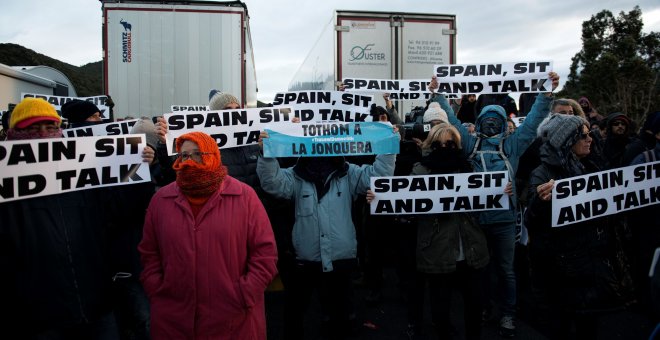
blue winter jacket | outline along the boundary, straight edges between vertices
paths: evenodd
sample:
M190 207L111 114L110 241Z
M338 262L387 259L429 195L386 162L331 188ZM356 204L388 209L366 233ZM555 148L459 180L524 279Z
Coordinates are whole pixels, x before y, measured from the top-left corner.
M500 105L489 105L483 108L476 121L476 128L479 136L480 126L482 121L486 115L496 114L502 117L504 123L500 134L489 138L484 136L480 137L470 135L465 127L459 121L444 95L437 95L433 100L439 103L442 109L446 111L450 123L460 132L463 152L469 157L475 151L475 146L480 138L478 151L471 160L475 172L501 171L508 170L510 180L514 179L518 166L519 158L535 139L538 126L549 113L552 97L548 97L543 94L539 94L529 113L521 125L512 134L507 135L506 113ZM508 210L485 211L480 214L480 224L486 224L512 222L516 221L515 209L517 202L515 194L512 198L512 208ZM508 161L509 167L498 150L501 141L502 151ZM514 193L516 192L514 182Z
M328 176L330 183L328 191L319 201L315 185L311 182L302 179L293 171L293 167L284 169L280 168L277 159L260 157L257 166L257 173L261 182L262 189L271 194L282 198L295 200L295 210L296 216L292 234L292 240L297 259L308 261L322 262L323 272L333 271L333 260L354 259L357 255L357 243L355 229L352 219L351 212L352 203L359 194L365 194L370 185L370 177L393 176L396 154L376 156L374 164L359 166L352 164L348 164L345 174L337 176L333 173Z

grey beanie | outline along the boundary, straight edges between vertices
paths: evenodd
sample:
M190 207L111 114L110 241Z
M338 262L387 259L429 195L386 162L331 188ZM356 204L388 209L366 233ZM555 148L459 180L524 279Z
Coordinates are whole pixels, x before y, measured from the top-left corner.
M145 133L146 137L147 144L155 149L157 146L158 141L158 137L156 132L156 128L153 122L149 119L139 119L132 128L130 132L132 134L138 134Z
M577 136L579 128L583 125L588 125L588 123L585 119L578 116L558 114L556 114L545 119L540 125L537 131L537 136L554 147L559 149L568 144L572 145L575 142L571 139L576 136Z
M225 107L231 103L235 103L240 105L240 103L236 97L228 93L217 92L210 98L209 106L210 110L221 110L225 109Z

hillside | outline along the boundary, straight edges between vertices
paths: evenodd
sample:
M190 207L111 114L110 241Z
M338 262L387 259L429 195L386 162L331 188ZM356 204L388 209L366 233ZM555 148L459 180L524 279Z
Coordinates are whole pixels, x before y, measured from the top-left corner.
M87 64L80 67L74 66L46 56L24 47L16 44L6 43L0 43L0 63L12 66L32 66L43 65L52 67L62 72L70 79L74 86L79 97L93 96L102 94L102 61Z

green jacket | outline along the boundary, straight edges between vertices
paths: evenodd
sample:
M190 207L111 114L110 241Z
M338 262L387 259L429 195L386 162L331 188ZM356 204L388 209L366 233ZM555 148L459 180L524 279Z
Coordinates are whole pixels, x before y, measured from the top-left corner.
M437 214L418 215L417 231L416 264L418 271L433 274L454 272L461 244L466 263L469 267L477 269L485 267L489 261L489 254L485 235L474 218L469 213L444 213ZM430 173L427 167L417 163L413 169L412 175L426 175Z

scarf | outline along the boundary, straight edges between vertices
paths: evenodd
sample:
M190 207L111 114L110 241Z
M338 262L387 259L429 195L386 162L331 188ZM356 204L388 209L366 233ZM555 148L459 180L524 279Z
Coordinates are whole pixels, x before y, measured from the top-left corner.
M51 132L47 131L33 131L17 129L12 128L7 130L7 140L24 140L33 139L56 138L62 138L62 129L60 128L56 130Z

